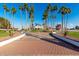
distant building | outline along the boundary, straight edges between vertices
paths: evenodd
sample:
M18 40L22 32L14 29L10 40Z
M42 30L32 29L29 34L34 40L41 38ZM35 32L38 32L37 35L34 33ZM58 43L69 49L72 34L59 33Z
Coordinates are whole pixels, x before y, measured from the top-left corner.
M37 30L42 29L43 29L43 26L39 24L36 24L34 27L34 29L39 29Z
M57 30L61 30L62 27L61 24L57 24L56 29Z

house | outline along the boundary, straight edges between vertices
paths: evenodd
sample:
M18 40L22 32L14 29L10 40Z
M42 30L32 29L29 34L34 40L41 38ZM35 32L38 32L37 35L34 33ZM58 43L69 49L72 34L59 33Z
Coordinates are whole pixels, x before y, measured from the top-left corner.
M61 28L61 24L57 24L56 29L57 30L61 30L62 26Z
M34 29L39 29L37 30L42 29L43 29L43 25L37 24L34 26Z

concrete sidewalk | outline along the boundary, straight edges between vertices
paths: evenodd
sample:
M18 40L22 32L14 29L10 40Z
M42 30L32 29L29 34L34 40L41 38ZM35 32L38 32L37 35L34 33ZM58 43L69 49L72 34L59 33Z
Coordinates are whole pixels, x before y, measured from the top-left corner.
M20 40L24 35L25 37L25 34L21 34L21 35L14 37L11 38L0 42L0 47L1 47L10 43L16 40Z

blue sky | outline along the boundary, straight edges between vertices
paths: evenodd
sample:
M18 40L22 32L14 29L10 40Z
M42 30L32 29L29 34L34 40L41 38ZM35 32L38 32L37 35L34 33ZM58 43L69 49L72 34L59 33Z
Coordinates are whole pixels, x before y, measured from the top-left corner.
M53 5L57 5L59 9L61 6L65 6L71 9L71 12L68 19L68 27L73 27L77 25L79 25L79 4L75 3L77 4L71 3L65 3L67 4L61 3L51 3L52 7ZM15 15L15 18L13 19L11 12L10 12L6 14L6 18L12 22L14 22L14 26L18 28L20 28L20 14L19 5L24 5L21 3L8 3L6 4L9 9L11 9L12 5L13 6L15 7L17 11ZM38 23L39 24L43 24L42 16L44 11L48 4L46 3L34 3L34 24ZM26 22L26 17L25 13L23 13L23 17L22 22L24 27L26 27L26 23L30 24L30 20L28 17L28 22ZM0 3L0 17L5 17L4 14L3 3ZM61 23L61 14L57 14L55 13L57 17L55 21L55 24L60 23ZM29 6L31 5L29 4L28 4Z

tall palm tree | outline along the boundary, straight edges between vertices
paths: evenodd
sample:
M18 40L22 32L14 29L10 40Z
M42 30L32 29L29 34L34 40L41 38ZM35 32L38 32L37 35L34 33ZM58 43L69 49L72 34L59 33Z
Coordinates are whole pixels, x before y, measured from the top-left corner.
M51 29L53 26L53 30L54 32L55 24L56 15L52 15L51 18Z
M34 8L33 4L31 4L29 13L29 17L31 22L31 28L33 31L33 27L34 17Z
M64 19L64 15L67 15L67 19L68 18L68 14L72 13L71 12L70 8L69 8L62 6L59 11L62 15L62 32L64 32L67 28L67 23L68 19L65 20Z
M68 14L67 13L66 10L67 8L63 6L62 6L59 11L61 13L62 17L62 34L64 31L64 15Z
M29 8L27 3L24 3L24 7L26 14L26 27L28 27L28 18Z
M16 14L16 8L12 7L11 12L13 16L13 21L12 19L13 25L13 32L14 30L14 21L13 23L15 12Z
M54 19L56 19L56 15L52 15L52 14L56 14L54 12L56 11L57 13L58 7L57 9L57 5L53 6L52 6L50 11L51 11L51 17L52 19L50 20L53 20L53 27L51 23L51 25L54 29ZM51 22L52 24L52 21Z
M48 16L48 21L47 19L48 23L48 28L49 26L50 18L51 12L50 12L52 7L51 4L48 4L47 8Z
M20 17L21 29L23 29L22 18L22 13L24 10L24 8L21 4L19 7L20 13Z
M66 9L67 17L65 24L65 29L67 32L67 28L68 18L68 14L72 13L71 12L71 9L69 8Z
M45 10L43 15L44 25L44 30L48 29L47 28L47 22L48 14L47 10Z
M6 14L8 11L9 13L9 9L6 5L5 3L3 6L4 10L4 15L6 19ZM7 30L8 28L10 26L7 26ZM6 20L5 21L5 26L6 24Z

